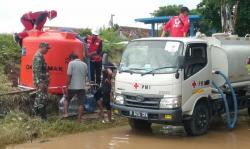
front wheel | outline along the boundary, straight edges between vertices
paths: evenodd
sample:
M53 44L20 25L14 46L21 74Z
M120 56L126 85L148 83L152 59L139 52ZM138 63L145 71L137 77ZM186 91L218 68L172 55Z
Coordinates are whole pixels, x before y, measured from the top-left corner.
M201 103L197 103L193 112L193 114L191 120L184 121L184 127L188 135L193 136L203 135L203 134L207 133L207 132L209 125L209 114L207 104L203 102L199 102Z
M151 130L151 123L147 121L143 120L133 119L129 118L129 123L130 127L134 130Z

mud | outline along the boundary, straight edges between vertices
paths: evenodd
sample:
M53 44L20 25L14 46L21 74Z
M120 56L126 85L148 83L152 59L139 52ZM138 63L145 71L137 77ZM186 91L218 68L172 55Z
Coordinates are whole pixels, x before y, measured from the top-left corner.
M206 135L196 137L192 137L186 136L185 132L183 127L179 127L160 125L154 125L152 131L146 132L135 132L131 130L129 126L127 126L99 131L90 132L64 136L47 140L39 140L34 143L28 143L20 145L13 145L6 147L9 149L167 149L233 149L250 149L250 119L247 117L243 117L238 124L237 128L233 130L228 130L224 122L220 121L211 125L211 127Z

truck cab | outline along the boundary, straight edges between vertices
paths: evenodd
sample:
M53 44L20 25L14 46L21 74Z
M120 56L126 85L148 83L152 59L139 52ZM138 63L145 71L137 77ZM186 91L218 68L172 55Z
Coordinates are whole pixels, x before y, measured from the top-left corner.
M211 90L210 85L212 76L211 71L212 71L210 59L211 54L208 44L204 40L188 38L144 38L142 39L134 40L128 44L122 56L115 80L115 99L113 104L113 108L115 113L129 118L129 122L132 128L137 129L150 128L151 124L155 123L181 125L184 124L186 130L189 134L197 135L205 133L208 127L209 112L206 108ZM200 118L199 121L193 121L194 117Z

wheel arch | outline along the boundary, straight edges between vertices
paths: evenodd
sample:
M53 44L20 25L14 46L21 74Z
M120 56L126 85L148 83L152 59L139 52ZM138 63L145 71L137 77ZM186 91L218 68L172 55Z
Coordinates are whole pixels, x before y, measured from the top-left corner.
M209 99L208 101L209 97L206 95L202 95L198 96L198 97L194 99L192 103L193 103L191 106L189 111L183 113L186 115L187 115L191 116L193 113L194 109L197 104L202 102L207 104L208 106L209 102Z

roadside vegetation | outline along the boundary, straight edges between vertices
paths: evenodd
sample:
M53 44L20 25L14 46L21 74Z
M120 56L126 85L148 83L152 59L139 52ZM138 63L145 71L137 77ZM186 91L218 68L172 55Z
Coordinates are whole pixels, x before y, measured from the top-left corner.
M104 28L106 27L100 28L100 38L102 39L103 43L103 52L108 53L109 56L111 61L114 63L118 63L120 59L122 52L125 46L125 44L122 44L122 41L126 41L129 39L125 38L125 39L120 37L118 29L119 29L119 25L117 24L116 24L111 28ZM89 34L90 36L91 32L91 29L87 28L86 29L82 29L79 34L83 37L84 37Z
M59 116L52 116L46 121L42 120L39 118L32 118L25 114L21 112L15 111L17 112L10 112L2 119L0 119L0 148L2 148L6 145L11 144L16 144L30 141L31 143L35 138L45 139L49 137L55 137L67 134L89 131L111 128L127 124L127 120L123 118L116 117L114 122L105 124L101 123L101 120L95 119L87 119L80 123L77 123L75 119L64 120L60 120Z
M8 77L7 72L10 68L7 66L13 65L17 65L18 67L20 63L21 53L21 48L16 45L13 40L13 38L11 34L0 34L0 94L5 93L10 91L15 90L15 89L11 87L11 82L10 82Z
M119 31L118 33L117 28L113 27L115 28L110 28L104 29L106 28L101 29L100 36L102 40L103 38L103 51L107 53L109 53L108 54L110 58L113 63L118 63L121 57L121 55L123 51L125 45L120 43L125 40L123 39L119 36Z
M4 73L3 65L1 66L0 64L0 94L8 92L13 90L11 86L11 83L8 79L7 75L5 74Z
M21 53L21 48L19 47L14 43L13 38L11 34L0 34L0 65L5 65L9 63L14 63L18 64L20 63Z

